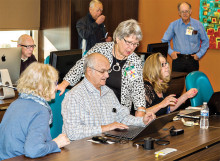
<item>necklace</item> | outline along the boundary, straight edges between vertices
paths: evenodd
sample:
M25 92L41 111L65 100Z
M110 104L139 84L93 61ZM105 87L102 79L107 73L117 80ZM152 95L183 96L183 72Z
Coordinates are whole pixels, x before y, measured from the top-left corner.
M117 62L117 60L115 52L115 45L114 47L114 55L116 60L116 64L115 65L114 64L112 68L114 72L115 70L117 72L121 70L120 64L121 63ZM124 60L126 56L120 61L120 62Z

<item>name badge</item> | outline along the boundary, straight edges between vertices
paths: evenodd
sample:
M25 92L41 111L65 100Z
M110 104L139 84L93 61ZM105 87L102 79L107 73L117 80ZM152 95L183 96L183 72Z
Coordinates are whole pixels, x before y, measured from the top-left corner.
M194 28L190 26L188 26L186 30L186 35L192 35L193 31Z
M125 76L127 76L130 80L134 80L139 77L139 76L135 67L134 66L130 66L130 67L125 68Z

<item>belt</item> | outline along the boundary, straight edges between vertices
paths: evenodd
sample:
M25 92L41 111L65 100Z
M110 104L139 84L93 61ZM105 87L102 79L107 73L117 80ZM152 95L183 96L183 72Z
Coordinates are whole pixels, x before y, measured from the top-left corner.
M195 53L192 54L178 54L176 55L180 58L189 59L193 59L195 58L191 56L195 54Z

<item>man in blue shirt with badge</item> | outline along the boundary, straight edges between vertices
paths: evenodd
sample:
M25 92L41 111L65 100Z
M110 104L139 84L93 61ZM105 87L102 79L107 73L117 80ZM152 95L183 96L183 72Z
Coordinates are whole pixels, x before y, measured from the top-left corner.
M183 2L178 4L178 11L179 15L181 18L175 21L170 24L162 39L162 42L168 42L169 44L168 54L170 55L173 60L172 67L172 71L183 72L185 72L190 73L190 72L199 70L199 60L206 52L209 46L209 39L203 26L201 22L190 17L192 12L191 7L191 5L187 2ZM171 48L170 43L171 40L173 40L173 49Z

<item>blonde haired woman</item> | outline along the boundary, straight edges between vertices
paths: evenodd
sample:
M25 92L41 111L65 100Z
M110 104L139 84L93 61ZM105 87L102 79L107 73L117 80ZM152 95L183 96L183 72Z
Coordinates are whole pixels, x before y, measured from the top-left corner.
M145 111L150 111L156 114L157 116L165 114L171 112L175 110L183 103L189 98L190 98L194 97L197 93L197 89L194 88L188 91L182 95L177 99L175 98L175 94L172 94L168 96L166 95L166 91L168 87L168 83L170 80L171 70L170 72L170 67L164 56L160 53L156 53L151 55L150 55L145 62L143 72L144 84L145 90L146 106L147 110Z
M47 102L55 98L55 95L58 77L58 72L51 66L35 62L30 65L21 75L20 79L18 80L18 84L17 89L19 93L19 98L12 103L8 108L6 112L0 125L0 160L11 158L16 156L23 155L33 158L40 157L44 156L50 153L60 152L60 148L70 143L69 139L64 134L60 134L58 137L53 140L51 139L49 124L52 123L52 114L50 106Z

